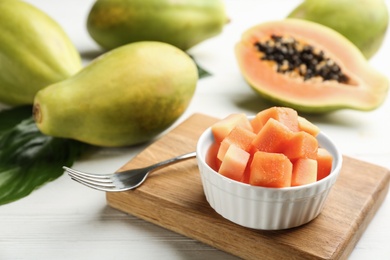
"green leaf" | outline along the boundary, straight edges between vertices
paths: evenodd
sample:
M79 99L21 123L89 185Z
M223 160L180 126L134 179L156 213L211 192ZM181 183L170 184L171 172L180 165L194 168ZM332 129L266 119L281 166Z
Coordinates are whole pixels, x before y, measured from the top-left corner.
M198 64L196 63L198 70L198 74L200 79L206 77L211 76L211 73L210 73L204 69Z
M197 66L199 79L206 77L211 76L211 73L210 73L201 67L196 61L194 57L190 55L191 59L192 58L196 65Z
M89 145L73 140L53 137L42 134L37 127L31 115L31 109L28 117L19 123L15 123L16 120L5 120L4 113L8 115L22 112L10 111L0 112L0 123L2 127L0 134L0 205L15 201L28 195L33 191L47 182L54 180L63 174L62 166L66 165L71 166L74 162L89 146Z
M10 109L0 111L0 134L6 130L12 128L23 120L31 116L32 112L32 106L19 106L21 107L17 107Z

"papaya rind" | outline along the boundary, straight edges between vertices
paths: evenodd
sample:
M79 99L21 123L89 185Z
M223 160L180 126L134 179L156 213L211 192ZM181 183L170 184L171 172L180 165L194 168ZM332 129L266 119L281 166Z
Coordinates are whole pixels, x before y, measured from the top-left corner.
M154 0L97 0L89 12L87 22L87 28L90 35L102 48L109 50L121 46L125 44L140 41L159 41L171 44L183 50L187 50L199 43L220 33L227 21L224 3L220 0L194 0L182 1Z
M368 60L380 49L386 34L389 20L387 7L385 1L381 0L352 0L348 1L330 0L305 0L288 15L289 18L298 18L316 22L329 27L339 32L347 38L357 46Z
M186 53L171 45L160 42L138 42L123 46L107 52L93 61L73 76L61 82L56 83L41 90L36 95L34 105L34 117L41 132L47 135L78 140L89 144L106 147L118 147L138 144L151 140L173 124L184 112L188 106L196 89L198 75L196 66L192 59Z
M0 1L0 85L0 102L14 106L32 104L36 92L45 87L53 83L64 79L77 72L82 67L81 58L73 43L59 24L45 13L32 5L21 1L16 0L14 1Z
M252 27L244 32L241 39L235 46L236 57L241 73L249 85L262 97L276 104L292 107L298 111L308 113L324 113L346 108L364 111L374 110L382 104L387 96L389 82L387 78L369 65L366 59L356 46L339 33L325 26L309 21L289 18L282 20L266 22ZM309 82L295 81L288 77L278 73L269 67L259 62L257 51L252 44L262 37L269 37L272 33L276 34L281 33L288 34L298 38L302 38L306 41L326 51L339 65L342 69L355 82L352 86L331 82L314 84ZM294 89L300 91L290 91Z

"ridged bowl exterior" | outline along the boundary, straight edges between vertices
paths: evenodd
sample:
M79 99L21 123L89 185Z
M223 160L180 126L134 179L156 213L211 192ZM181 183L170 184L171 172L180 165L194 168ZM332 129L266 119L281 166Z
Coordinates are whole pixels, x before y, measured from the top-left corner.
M197 144L197 160L203 187L206 198L212 208L223 217L237 224L250 228L266 230L274 230L285 229L299 226L309 222L315 218L321 213L327 197L340 172L342 161L342 156L333 143L322 131L317 137L320 146L325 148L333 155L333 168L331 174L325 178L321 180L311 184L301 186L284 188L270 188L253 186L230 179L214 171L206 162L206 157L208 150L214 141L210 127L200 137Z

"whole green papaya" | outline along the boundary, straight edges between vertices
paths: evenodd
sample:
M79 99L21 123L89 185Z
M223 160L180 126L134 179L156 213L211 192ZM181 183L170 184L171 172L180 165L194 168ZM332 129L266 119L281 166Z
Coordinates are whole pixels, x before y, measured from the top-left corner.
M74 45L60 26L50 17L42 11L30 4L17 0L0 0L0 102L10 105L19 105L32 104L35 95L37 91L55 82L63 80L81 69L81 58Z
M184 52L174 46L160 42L138 42L119 47L104 54L93 61L73 76L61 82L56 83L41 90L36 95L34 105L34 117L37 125L43 134L59 137L75 139L87 143L100 146L113 147L132 145L148 141L169 127L186 109L194 93L198 78L198 74L196 66L192 59Z
M387 6L384 0L305 0L289 14L288 18L295 18L307 20L322 24L335 30L342 34L358 47L367 59L371 58L380 48L384 39L388 26L389 19Z
M89 33L94 40L105 49L112 49L125 44L138 41L159 41L169 43L183 50L186 50L199 43L220 33L227 21L224 4L222 0L183 0L179 1L163 0L97 0L90 11L87 20L87 28Z

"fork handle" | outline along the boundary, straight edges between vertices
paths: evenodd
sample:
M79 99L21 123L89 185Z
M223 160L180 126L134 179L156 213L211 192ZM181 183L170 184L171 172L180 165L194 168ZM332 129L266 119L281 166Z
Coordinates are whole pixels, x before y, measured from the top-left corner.
M149 172L150 171L165 167L175 163L189 159L196 157L196 153L195 151L193 152L187 153L164 161L154 164L148 167Z

